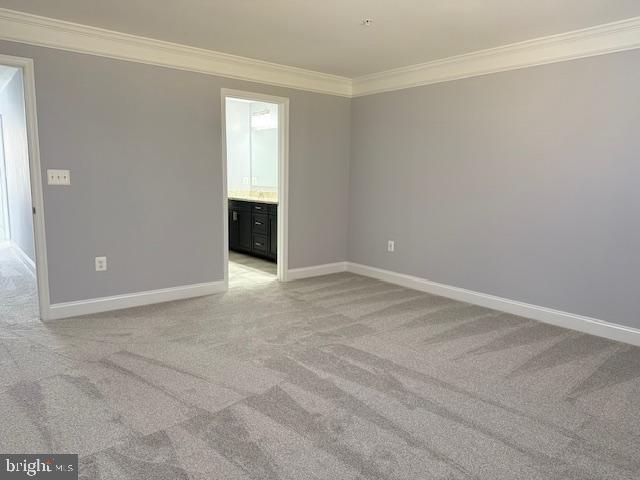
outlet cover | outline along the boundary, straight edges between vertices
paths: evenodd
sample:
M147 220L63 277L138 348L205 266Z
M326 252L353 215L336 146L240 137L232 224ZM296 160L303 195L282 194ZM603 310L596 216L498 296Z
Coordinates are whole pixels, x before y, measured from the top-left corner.
M95 270L98 271L106 271L107 269L107 257L95 257Z
M395 242L393 240L389 240L388 243L388 252L394 252L395 248Z

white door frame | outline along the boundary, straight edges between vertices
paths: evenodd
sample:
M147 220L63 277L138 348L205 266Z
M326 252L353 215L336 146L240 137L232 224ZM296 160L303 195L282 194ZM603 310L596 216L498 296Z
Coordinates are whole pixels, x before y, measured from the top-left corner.
M278 158L278 195L277 234L278 241L277 252L277 277L279 281L286 282L288 270L288 243L289 155L289 98L223 88L221 89L222 159L223 187L223 219L224 277L225 283L228 287L228 216L227 179L226 115L226 98L234 98L278 104L278 143L279 147Z
M4 239L0 239L0 243L5 242L9 242L11 239L10 221L8 207L8 184L6 176L6 161L4 141L4 133L3 118L0 113L0 184L0 197L0 215L2 215L2 220L4 225L5 235Z
M47 260L45 226L44 211L43 190L38 133L34 64L33 59L10 56L0 54L0 65L22 69L29 160L32 205L35 210L33 216L33 224L36 260L35 258L40 317L43 321L49 319L50 301Z

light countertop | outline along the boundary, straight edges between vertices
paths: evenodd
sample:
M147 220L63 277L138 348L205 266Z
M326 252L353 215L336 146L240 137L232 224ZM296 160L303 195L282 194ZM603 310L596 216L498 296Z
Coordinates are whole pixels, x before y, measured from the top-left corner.
M273 199L266 198L255 196L229 196L228 199L231 200L244 201L261 203L270 204L278 204L278 201Z

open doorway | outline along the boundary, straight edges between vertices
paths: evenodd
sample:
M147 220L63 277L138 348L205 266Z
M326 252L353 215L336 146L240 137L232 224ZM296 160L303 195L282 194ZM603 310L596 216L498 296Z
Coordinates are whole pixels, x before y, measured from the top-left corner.
M22 69L0 65L0 136L0 302L3 319L17 323L38 318L38 308L32 204L26 117Z
M224 190L225 220L225 279L230 287L248 287L252 285L286 280L287 258L288 120L288 99L284 98L222 89L223 145L223 167L225 174Z
M42 209L42 189L37 135L37 124L35 104L35 84L32 60L0 55L0 317L3 323L18 324L48 318L49 308L49 297Z

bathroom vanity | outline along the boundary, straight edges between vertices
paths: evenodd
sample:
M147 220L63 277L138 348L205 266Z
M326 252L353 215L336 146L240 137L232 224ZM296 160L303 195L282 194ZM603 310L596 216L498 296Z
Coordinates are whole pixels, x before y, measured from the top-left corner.
M275 261L277 260L277 203L262 201L256 201L230 198L228 202L229 228L229 249L235 251Z

